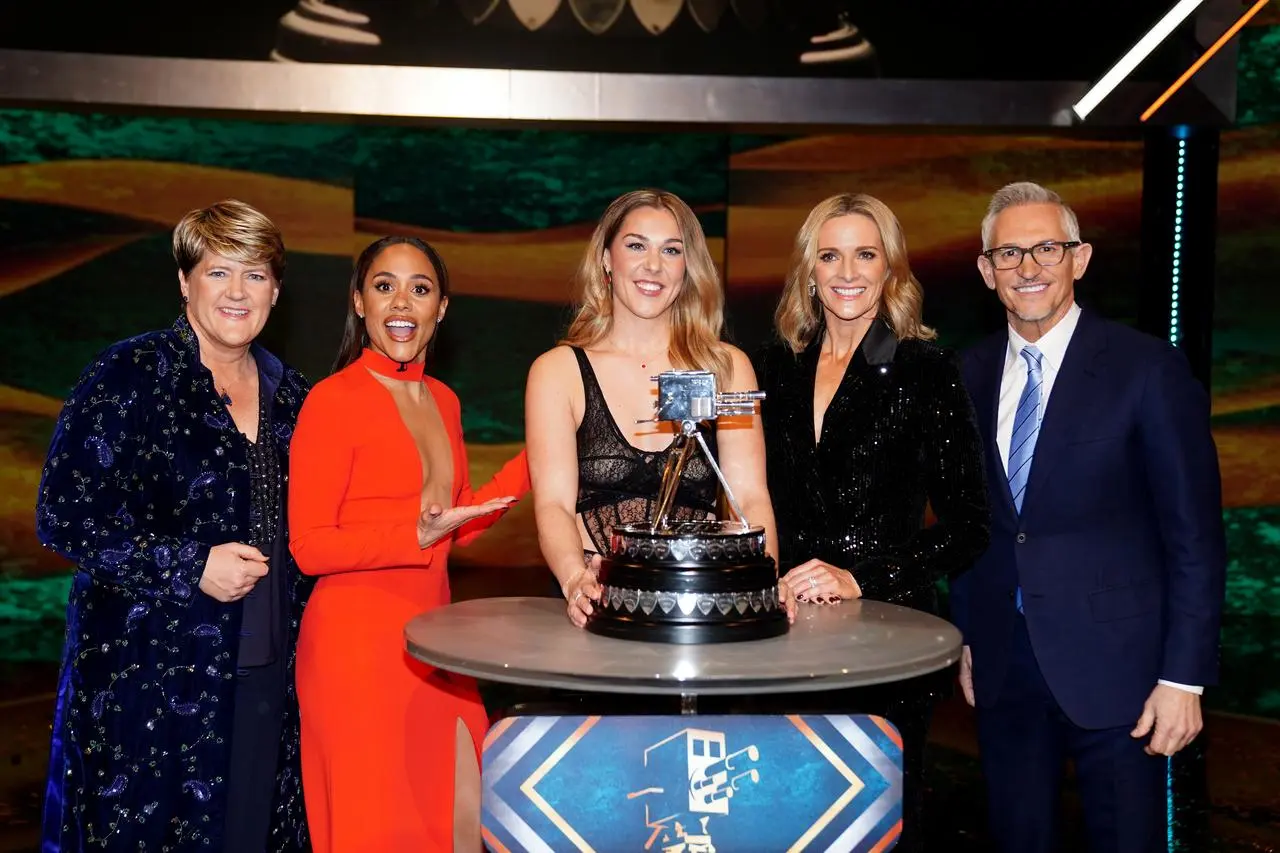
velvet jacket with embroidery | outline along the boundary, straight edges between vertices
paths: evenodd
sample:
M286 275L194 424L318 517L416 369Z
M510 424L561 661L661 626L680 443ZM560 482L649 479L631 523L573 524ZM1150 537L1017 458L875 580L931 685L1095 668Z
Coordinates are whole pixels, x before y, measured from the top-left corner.
M76 564L68 605L64 658L59 680L43 824L43 851L218 851L221 847L243 603L222 604L198 589L211 546L245 539L250 523L250 477L246 448L199 358L198 340L185 317L168 329L144 334L109 347L82 375L58 419L38 494L36 531L44 544ZM308 849L299 764L299 723L294 685L293 647L310 583L290 560L269 570L284 571L290 601L286 706L270 844L275 851ZM258 439L274 441L284 471L294 423L309 386L301 375L255 344L252 351L273 404L271 434Z

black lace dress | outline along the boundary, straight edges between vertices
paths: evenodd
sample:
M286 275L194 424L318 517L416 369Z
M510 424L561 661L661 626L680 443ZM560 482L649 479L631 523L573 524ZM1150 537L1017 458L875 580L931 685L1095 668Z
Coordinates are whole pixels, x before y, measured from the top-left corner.
M767 397L762 407L769 487L778 531L781 572L815 557L852 572L865 597L938 613L937 582L966 570L988 543L989 516L981 440L956 358L933 344L914 339L898 340L888 325L878 319L864 338L824 415L820 441L814 438L814 390L822 335L800 355L777 343L757 358L757 373ZM904 831L898 850L919 849L921 786L924 747L934 704L949 688L954 672L948 669L933 676L871 689L833 693L818 699L822 710L880 714L892 721L903 736L906 777ZM784 710L797 713L811 698L795 695ZM938 520L925 526L926 504Z
M657 497L669 449L655 452L641 450L630 444L612 416L589 359L582 349L574 347L583 385L585 401L583 417L576 434L578 462L578 495L575 507L590 537L592 548L583 550L585 560L608 550L612 525L647 522ZM501 690L496 696L491 688L485 702L502 709L497 714L531 713L588 714L677 713L679 708L670 697L640 697L535 688ZM688 462L669 518L675 521L699 521L715 518L720 483L698 448ZM712 452L718 452L714 425L702 424L698 427ZM552 578L548 591L554 597L562 597L559 582Z
M575 509L581 517L596 552L607 552L611 526L648 521L657 497L669 450L654 452L640 450L630 444L613 418L587 355L582 349L574 347L582 379L585 399L583 418L576 434L578 458L578 496ZM698 448L688 461L670 516L671 521L705 520L715 516L719 484L713 470ZM704 423L698 427L712 452L717 453L715 426Z

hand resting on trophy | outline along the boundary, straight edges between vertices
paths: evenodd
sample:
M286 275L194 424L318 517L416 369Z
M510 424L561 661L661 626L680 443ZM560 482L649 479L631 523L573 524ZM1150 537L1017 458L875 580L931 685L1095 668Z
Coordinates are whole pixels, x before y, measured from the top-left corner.
M594 554L583 568L570 577L562 590L567 602L567 612L574 625L580 628L585 627L588 618L593 612L592 602L599 602L603 590L597 580L602 559L600 554Z

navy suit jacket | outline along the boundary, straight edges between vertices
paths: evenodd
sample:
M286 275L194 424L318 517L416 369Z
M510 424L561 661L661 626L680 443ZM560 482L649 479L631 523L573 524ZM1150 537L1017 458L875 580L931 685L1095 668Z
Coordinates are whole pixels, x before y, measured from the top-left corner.
M962 371L974 403L985 450L992 519L989 549L952 586L952 612L972 651L974 684L978 706L992 706L1005 680L1016 617L1014 591L1021 585L1027 629L1043 676L1064 712L1078 726L1092 729L1134 724L1158 678L1193 686L1217 683L1220 615L1225 591L1225 549L1219 468L1210 430L1208 396L1191 374L1183 355L1166 343L1085 311L1081 315L1051 392L1036 445L1021 515L1016 512L996 442L998 397L1008 343L1005 330L966 351Z

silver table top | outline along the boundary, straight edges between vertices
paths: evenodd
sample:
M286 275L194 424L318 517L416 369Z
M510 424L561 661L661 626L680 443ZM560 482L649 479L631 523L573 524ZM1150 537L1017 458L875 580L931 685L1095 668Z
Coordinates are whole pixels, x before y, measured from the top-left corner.
M938 617L900 606L874 601L848 601L832 606L802 605L788 634L772 639L701 645L680 645L622 640L599 636L574 627L568 620L562 600L548 598L510 597L473 600L446 606L415 617L405 627L407 649L413 657L441 669L492 681L594 692L652 694L756 694L774 692L804 692L864 686L907 679L942 669L959 659L962 639L958 629Z

